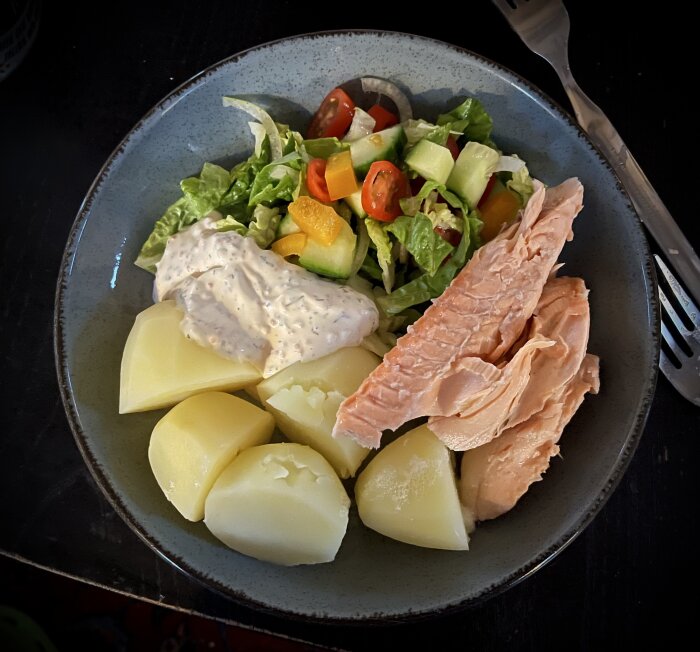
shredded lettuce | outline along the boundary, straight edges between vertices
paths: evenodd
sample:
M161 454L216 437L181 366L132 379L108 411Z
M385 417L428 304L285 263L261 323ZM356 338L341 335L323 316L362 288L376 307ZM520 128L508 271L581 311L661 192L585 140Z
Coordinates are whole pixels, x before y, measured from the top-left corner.
M267 248L275 239L277 228L281 219L280 209L276 207L270 208L263 205L257 205L254 210L251 221L248 226L238 221L235 217L228 215L224 218L218 220L214 223L214 227L220 232L235 231L240 235L252 237L261 248Z
M525 206L534 192L533 182L526 166L524 166L512 174L512 178L506 182L506 187L519 195L523 206Z
M255 206L263 202L271 203L288 202L293 201L298 194L300 181L301 156L298 152L294 151L270 163L260 170L254 180L248 201L248 206Z
M220 232L234 231L243 236L247 235L248 227L240 222L234 217L228 214L226 217L218 220L214 223L214 227Z
M222 198L229 188L230 174L225 168L209 163L205 163L199 176L186 178L180 183L183 196L171 205L156 223L152 232L144 243L134 264L155 274L156 265L162 257L168 238L201 219L213 210L219 207Z
M307 139L302 141L301 145L303 149L307 154L309 158L320 158L327 159L333 154L344 151L349 149L349 143L343 142L334 137L327 137L325 138Z
M434 227L430 218L424 214L419 212L413 217L401 216L385 227L386 231L394 234L412 256L421 270L430 276L434 276L447 256L454 250L453 246L434 231Z
M282 158L294 152L301 154L301 146L303 142L303 136L297 131L290 129L288 125L277 123L275 123L279 134L282 146Z
M232 169L230 175L230 185L228 190L222 198L218 209L224 214L232 215L246 224L250 221L252 210L249 206L249 199L252 186L258 174L270 161L270 154L269 139L265 137L261 143L261 149L259 154L254 154L245 161L241 162Z
M407 138L406 149L410 148L422 139L426 139L440 145L445 145L450 134L458 136L463 132L452 129L451 123L446 123L442 125L436 125L428 122L422 119L417 120L409 120L402 124Z
M467 98L466 100L445 114L438 115L437 125L450 125L450 129L461 132L468 140L478 142L492 147L492 142L490 138L493 125L491 118L480 101L474 98Z
M441 184L434 181L427 181L416 196L400 200L400 205L404 215L413 217L420 211L430 219L434 227L449 228L459 232L463 231L464 223L462 219L454 214L446 204L438 201L439 197L438 190L441 190L451 196L452 206L456 208L462 209L462 205L458 198Z
M450 258L432 275L425 273L411 280L385 296L377 298L377 302L387 315L396 315L411 307L424 303L441 295L471 256L473 252L480 244L478 235L482 224L476 213L470 214L463 210L463 232L459 245L454 249Z
M267 248L275 239L277 228L281 219L281 213L278 207L269 208L261 204L256 206L253 213L253 217L249 225L246 235L252 237L261 248Z
M381 223L368 217L365 222L370 239L376 248L377 260L382 272L381 279L387 292L390 292L394 284L395 272L394 260L392 253L392 244L388 234Z

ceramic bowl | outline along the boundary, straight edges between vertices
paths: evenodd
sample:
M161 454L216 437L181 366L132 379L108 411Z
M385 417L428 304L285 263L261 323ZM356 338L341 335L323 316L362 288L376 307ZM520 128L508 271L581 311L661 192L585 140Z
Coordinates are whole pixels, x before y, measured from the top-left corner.
M641 434L655 382L657 353L657 317L647 246L637 218L608 164L563 111L526 81L494 63L459 48L421 37L385 32L342 32L300 36L253 48L212 66L167 96L136 125L105 164L86 197L68 241L57 293L56 326L57 364L67 412L78 445L95 479L120 515L151 546L180 569L236 599L280 613L319 619L366 621L436 613L462 607L503 590L535 571L562 549L591 521L623 474ZM118 415L119 369L123 346L136 314L151 303L152 277L132 264L143 241L164 209L179 196L178 180L199 172L205 160L230 165L253 150L246 114L222 106L222 95L244 95L258 100L276 119L303 130L326 92L342 82L368 74L392 80L410 94L415 115L431 119L459 96L478 96L494 119L494 138L504 151L519 153L535 175L550 185L577 175L585 186L585 207L575 222L575 239L564 248L565 273L582 276L590 289L592 323L589 350L601 356L602 392L586 401L562 436L562 456L509 514L478 527L467 553L416 548L385 538L363 526L353 510L346 538L334 563L288 568L264 563L232 551L215 539L202 523L190 524L165 500L150 470L146 451L151 430L164 411Z

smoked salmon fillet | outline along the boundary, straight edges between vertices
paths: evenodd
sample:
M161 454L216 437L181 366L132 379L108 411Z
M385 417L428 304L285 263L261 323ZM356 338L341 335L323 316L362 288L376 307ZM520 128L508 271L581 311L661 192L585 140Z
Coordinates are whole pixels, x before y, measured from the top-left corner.
M449 398L456 385L449 380L461 371L465 358L477 358L492 365L498 362L520 337L540 298L544 286L566 241L571 239L573 220L582 207L583 186L574 178L546 190L540 182L534 181L535 190L519 220L477 251L447 289L414 324L355 393L346 399L339 408L333 433L334 437L350 437L365 447L378 448L384 429L394 430L411 419L426 416L452 416L454 404Z

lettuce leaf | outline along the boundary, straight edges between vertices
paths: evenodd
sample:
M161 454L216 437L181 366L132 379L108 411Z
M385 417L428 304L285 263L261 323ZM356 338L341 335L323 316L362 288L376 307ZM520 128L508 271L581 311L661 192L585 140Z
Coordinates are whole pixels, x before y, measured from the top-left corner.
M260 248L267 248L275 239L277 228L281 219L280 209L276 207L271 208L263 205L259 205L254 208L253 216L246 234L254 239Z
M263 202L271 204L284 201L289 202L293 201L297 196L301 178L300 170L301 166L301 156L298 152L293 151L279 159L270 163L260 170L253 181L247 206L255 206Z
M377 302L387 315L397 315L408 308L428 301L441 295L465 264L479 244L479 238L478 234L481 227L481 222L475 214L463 213L463 233L459 245L455 248L451 257L432 275L424 273L398 288L385 296L377 297Z
M215 228L220 232L234 231L243 236L252 237L256 242L260 248L265 249L274 241L276 234L277 228L281 219L280 209L276 207L270 208L263 205L258 205L254 209L250 223L247 226L237 220L234 216L228 215L214 223Z
M205 163L199 177L190 177L180 182L183 196L171 205L156 223L151 233L143 245L135 262L136 265L155 274L156 265L162 256L169 237L196 222L218 207L229 186L230 174L225 168L209 163Z
M390 292L394 282L394 260L392 254L392 244L389 237L382 224L373 219L369 218L365 220L365 222L370 239L376 248L377 261L382 271L382 281L387 292Z
M447 113L438 116L437 125L445 125L449 124L451 130L462 132L467 140L474 141L491 146L492 144L490 137L493 125L491 118L480 101L474 98L467 98L465 101Z
M430 276L434 276L447 256L455 249L452 245L435 232L431 219L419 211L414 217L401 216L385 227L386 231L393 233L413 257L420 269Z
M234 231L242 236L246 236L248 231L248 227L240 222L234 217L228 214L226 217L216 221L213 226L220 232Z
M407 138L406 148L412 147L421 140L426 139L440 145L445 145L452 129L451 124L436 125L428 122L422 119L415 120L411 119L402 124Z
M230 185L228 190L222 198L218 208L221 213L231 215L246 224L251 220L252 210L248 205L251 188L257 176L263 168L269 164L271 156L270 151L269 139L265 136L260 142L260 149L259 154L253 154L246 160L234 166L230 173Z
M327 159L333 154L348 150L350 146L348 142L341 142L338 138L332 137L326 137L322 138L310 139L303 140L301 144L310 158L320 158Z
M525 206L534 192L534 188L533 183L528 171L527 167L524 166L512 174L512 178L506 182L506 187L519 195L523 206Z

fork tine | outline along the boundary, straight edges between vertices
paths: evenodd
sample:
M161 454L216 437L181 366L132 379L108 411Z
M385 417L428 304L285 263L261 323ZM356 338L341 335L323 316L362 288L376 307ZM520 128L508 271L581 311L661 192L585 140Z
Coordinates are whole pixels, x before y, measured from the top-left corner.
M663 350L661 348L659 359L659 368L669 381L676 387L678 385L674 382L675 374L679 371L673 364Z
M662 337L669 348L680 362L687 358L686 353L679 347L670 331L662 320L661 327Z
M659 297L663 307L682 337L688 338L692 335L685 326L666 296L661 287L658 287Z
M700 317L697 307L673 275L664 262L658 255L654 254L655 261L672 290L688 316L696 328L700 328Z

